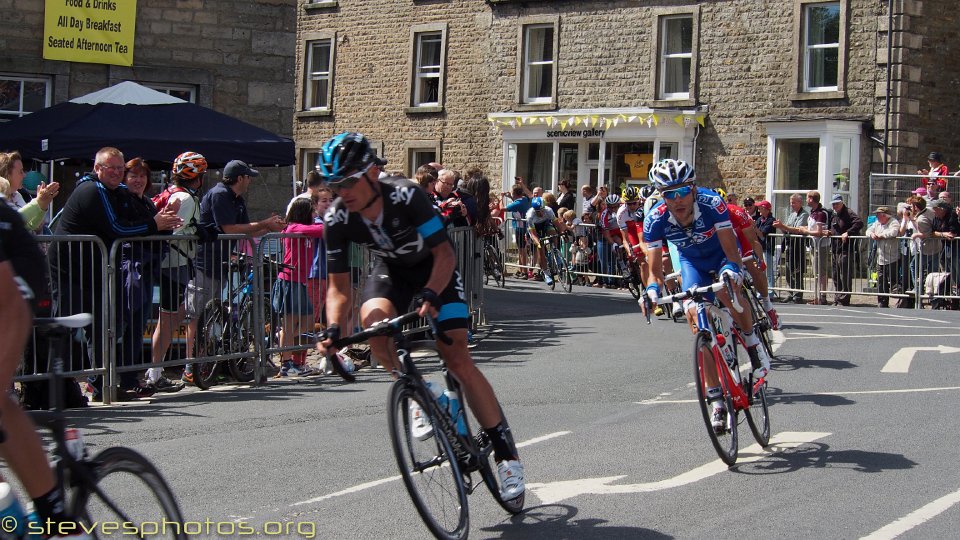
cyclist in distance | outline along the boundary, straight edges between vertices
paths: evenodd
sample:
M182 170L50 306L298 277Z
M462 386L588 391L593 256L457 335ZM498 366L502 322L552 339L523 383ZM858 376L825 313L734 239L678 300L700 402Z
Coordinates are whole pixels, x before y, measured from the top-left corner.
M752 260L743 263L744 267L751 276L755 287L760 296L763 307L767 314L773 330L780 330L780 324L779 317L769 297L769 286L766 274L766 264L763 258L763 247L760 241L755 222L743 207L728 203L727 207L740 247L741 255L745 258L753 256Z
M636 187L628 187L624 191L622 200L624 204L617 210L616 220L624 242L623 247L628 258L638 260L641 276L647 276L648 268L645 258L646 249L642 239L643 212L641 190Z
M667 159L656 164L649 173L650 182L656 186L663 200L649 211L644 221L643 238L647 245L647 254L650 270L646 291L648 297L655 303L665 282L660 255L666 241L673 243L678 249L683 287L688 289L710 285L712 281L710 274L715 271L721 279L728 275L734 282L733 292L741 308L748 306L740 292L741 268L739 263L741 256L727 207L722 197L709 190L697 190L694 168L683 161ZM770 360L754 332L751 314L748 309L734 310L727 290L721 290L717 295L721 303L728 308L743 338L757 378L766 375L770 367ZM712 423L716 430L724 427L726 412L723 405L718 376L712 363L706 363L707 399L714 398ZM696 329L696 305L687 299L684 308L692 329ZM648 307L641 301L641 310L646 316Z
M319 160L319 170L337 197L324 217L328 259L327 338L317 345L323 355L337 352L330 345L340 337L341 329L351 329L352 291L349 260L350 242L367 247L374 258L374 265L361 293L360 322L365 327L405 312L414 299L421 299L420 316L430 314L436 318L438 326L453 342L448 345L438 340L436 345L447 367L460 383L470 407L492 442L504 500L512 500L524 493L523 469L492 386L474 364L467 346L468 310L464 296L463 282L457 267L455 250L440 219L425 192L415 183L401 177L379 179L380 169L386 162L374 155L367 139L360 133L341 133L322 144ZM400 368L392 338L381 337L369 339L372 355L393 375Z
M0 454L20 480L28 495L32 498L39 523L46 524L49 519L53 531L57 531L59 524L64 524L64 530L77 531L76 519L66 513L66 505L34 424L18 403L11 389L31 329L38 298L48 299L47 265L44 257L31 233L26 229L17 211L0 200L0 296L3 300L0 304L0 377L0 386L3 390L0 400ZM73 535L68 538L89 538L89 535ZM54 534L53 538L63 538Z
M526 213L527 230L531 241L537 249L538 263L544 275L544 281L548 286L552 284L554 279L546 262L545 251L542 247L542 239L547 236L555 235L559 232L565 232L567 228L563 221L556 216L553 210L545 205L542 197L534 197L531 201L531 207ZM551 241L557 242L556 238Z

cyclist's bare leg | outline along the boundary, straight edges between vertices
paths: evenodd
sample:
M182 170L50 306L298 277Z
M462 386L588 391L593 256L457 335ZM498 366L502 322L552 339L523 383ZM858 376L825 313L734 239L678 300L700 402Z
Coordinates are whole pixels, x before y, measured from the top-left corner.
M14 376L20 363L27 338L32 326L32 312L16 287L11 263L0 263L0 295L4 300L0 305L0 352L0 422L5 435L5 442L0 445L0 454L19 479L31 497L36 498L49 493L55 486L54 476L34 424L7 389L12 388Z
M705 381L708 388L712 388L719 387L720 385L718 374L714 362L707 361L703 363ZM697 322L697 309L696 305L692 305L686 312L686 318L693 334L696 335L698 331Z
M717 293L717 297L725 307L727 307L735 322L738 328L745 332L752 332L753 328L752 316L740 289L735 288L733 293L737 296L737 301L742 309L738 313L733 307L730 298L726 290L721 290Z
M395 373L399 371L399 363L393 339L388 337L376 337L368 340L373 358L391 374L395 377ZM364 327L368 327L378 322L396 317L397 313L391 302L385 298L373 298L365 302L361 307L361 323Z
M493 428L503 420L498 402L493 389L486 378L477 368L471 358L467 344L467 329L452 329L444 332L454 342L448 345L437 341L438 350L447 367L461 385L465 398L481 426L485 428Z

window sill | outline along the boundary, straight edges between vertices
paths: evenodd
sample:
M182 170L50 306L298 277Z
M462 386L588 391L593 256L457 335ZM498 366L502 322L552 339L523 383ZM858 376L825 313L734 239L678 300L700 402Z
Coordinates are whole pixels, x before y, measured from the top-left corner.
M408 107L405 109L405 113L410 114L430 114L441 113L444 111L444 107L439 105L435 105L433 106L418 106Z
M846 91L838 91L810 92L801 92L793 94L790 98L793 101L829 100L847 99Z
M556 101L548 103L520 103L515 106L515 110L518 112L553 111L558 109Z
M329 109L324 110L313 110L299 111L295 113L295 118L329 117L333 117L333 111Z
M311 11L318 10L326 8L334 8L338 7L338 0L322 0L304 4L304 10L308 12Z
M696 100L691 98L685 98L681 99L671 99L655 100L650 103L650 108L669 108L692 107L696 107Z

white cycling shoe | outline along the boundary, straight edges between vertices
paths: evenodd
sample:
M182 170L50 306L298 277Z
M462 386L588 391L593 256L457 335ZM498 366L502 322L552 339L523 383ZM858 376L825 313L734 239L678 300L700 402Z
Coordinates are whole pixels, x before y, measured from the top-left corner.
M505 501L511 500L523 494L525 490L524 472L523 465L517 460L506 460L498 463L497 470L500 482L501 499Z
M420 441L428 440L433 434L433 427L429 420L426 416L421 406L415 401L411 400L408 407L409 411L410 427L410 433L412 437Z

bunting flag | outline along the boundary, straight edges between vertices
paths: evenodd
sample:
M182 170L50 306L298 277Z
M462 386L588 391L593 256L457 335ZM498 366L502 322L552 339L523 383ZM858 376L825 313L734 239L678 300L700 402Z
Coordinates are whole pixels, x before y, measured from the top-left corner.
M594 127L596 126L599 119L599 117L597 116L592 116L591 119L591 126L589 127Z
M696 124L704 128L707 115L702 113L681 112L670 115L657 113L628 115L623 113L593 114L579 116L573 115L564 119L549 115L523 115L512 117L500 117L488 116L487 121L496 126L502 128L508 126L512 128L527 126L542 125L553 127L559 125L561 129L565 130L569 127L581 126L595 128L599 127L608 130L612 127L618 127L621 123L630 124L639 123L651 128L659 125L662 120L671 119L680 127L688 128Z
M612 124L613 124L613 120L606 118L605 120L604 118L605 125L605 129L609 129Z
M565 130L567 125L567 121L561 121L560 124L561 130Z
M674 117L674 122L678 124L680 127L684 127L684 117L683 115L679 115Z
M652 120L654 125L657 126L658 126L660 121L660 117L658 115L654 114L650 116Z
M552 127L555 125L555 121L554 117L550 116L546 118L546 119L549 126Z
M701 114L695 117L695 118L697 122L701 127L705 127L705 115Z

